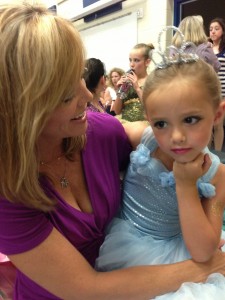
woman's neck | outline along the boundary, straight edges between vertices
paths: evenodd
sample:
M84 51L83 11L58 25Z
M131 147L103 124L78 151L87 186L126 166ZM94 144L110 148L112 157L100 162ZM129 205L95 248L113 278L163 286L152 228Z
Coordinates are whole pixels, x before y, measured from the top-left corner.
M101 112L103 112L103 110L100 104L99 105L100 95L96 94L93 94L93 98L91 102L93 106L94 106Z
M214 40L213 45L212 47L215 54L219 53L219 51L220 41L215 41Z

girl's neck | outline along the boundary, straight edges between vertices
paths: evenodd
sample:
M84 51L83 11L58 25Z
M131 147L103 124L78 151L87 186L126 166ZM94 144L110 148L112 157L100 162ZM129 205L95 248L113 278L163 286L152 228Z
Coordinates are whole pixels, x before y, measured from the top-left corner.
M139 86L143 86L147 77L147 74L145 74L145 75L138 77L138 84Z
M162 164L166 167L168 171L172 171L173 169L173 165L174 159L169 156L165 153L164 153L158 146L153 153L153 155L152 156L157 159L161 161Z

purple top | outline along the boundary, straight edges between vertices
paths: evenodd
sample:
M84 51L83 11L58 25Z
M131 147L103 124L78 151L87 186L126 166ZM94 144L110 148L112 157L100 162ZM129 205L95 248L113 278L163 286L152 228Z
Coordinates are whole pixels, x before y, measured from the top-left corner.
M58 229L83 255L90 263L93 266L101 245L105 236L105 229L107 225L115 215L119 207L121 195L120 188L119 171L124 169L127 165L131 148L123 128L119 121L115 118L107 114L99 114L88 112L87 144L82 152L82 157L87 184L93 209L93 213L85 213L74 208L67 204L54 189L52 185L44 178L41 179L41 184L46 193L57 199L57 205L55 209L49 213L44 213L34 209L28 208L21 204L14 204L1 197L0 200L0 252L7 254L5 255L15 254L27 251L35 247L47 238L54 227ZM59 299L39 286L28 278L18 270L14 299L20 300L25 299Z
M201 59L205 61L213 67L216 72L218 72L221 66L221 65L217 57L214 53L212 48L212 44L210 42L206 42L206 43L199 44L196 48L191 45L187 46L187 48L183 51L186 53L196 53ZM171 48L170 55L172 55L176 54L176 52L173 48L172 50Z

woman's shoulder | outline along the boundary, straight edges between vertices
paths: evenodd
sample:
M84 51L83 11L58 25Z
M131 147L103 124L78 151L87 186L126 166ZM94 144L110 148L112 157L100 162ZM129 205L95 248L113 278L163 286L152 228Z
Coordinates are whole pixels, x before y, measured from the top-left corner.
M114 126L117 128L123 128L123 127L119 121L118 119L111 115L110 114L97 112L87 111L88 124L92 126L93 125L95 125L96 129L100 127L98 126L104 126L100 129L109 128L113 126Z
M118 119L111 115L106 113L94 112L88 112L87 116L88 118L88 125L87 134L90 139L90 136L94 136L99 139L103 138L101 139L107 140L109 136L112 140L112 137L120 139L127 139L127 137L124 129L122 125Z

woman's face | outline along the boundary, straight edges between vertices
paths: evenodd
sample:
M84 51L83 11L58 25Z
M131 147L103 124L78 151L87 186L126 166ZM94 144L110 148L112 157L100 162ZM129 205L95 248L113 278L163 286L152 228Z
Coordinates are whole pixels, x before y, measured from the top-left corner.
M57 107L50 117L41 135L41 138L48 139L50 144L54 140L61 141L63 138L79 136L85 134L87 127L86 106L88 101L92 100L92 95L86 87L84 80L81 80L75 91L74 97L69 99L65 99L59 107Z
M210 37L214 44L215 42L219 43L223 34L223 30L221 26L218 22L212 22L210 25L210 30L209 28L210 36Z
M111 75L111 80L113 85L116 86L117 83L121 77L119 73L115 72L112 72Z

